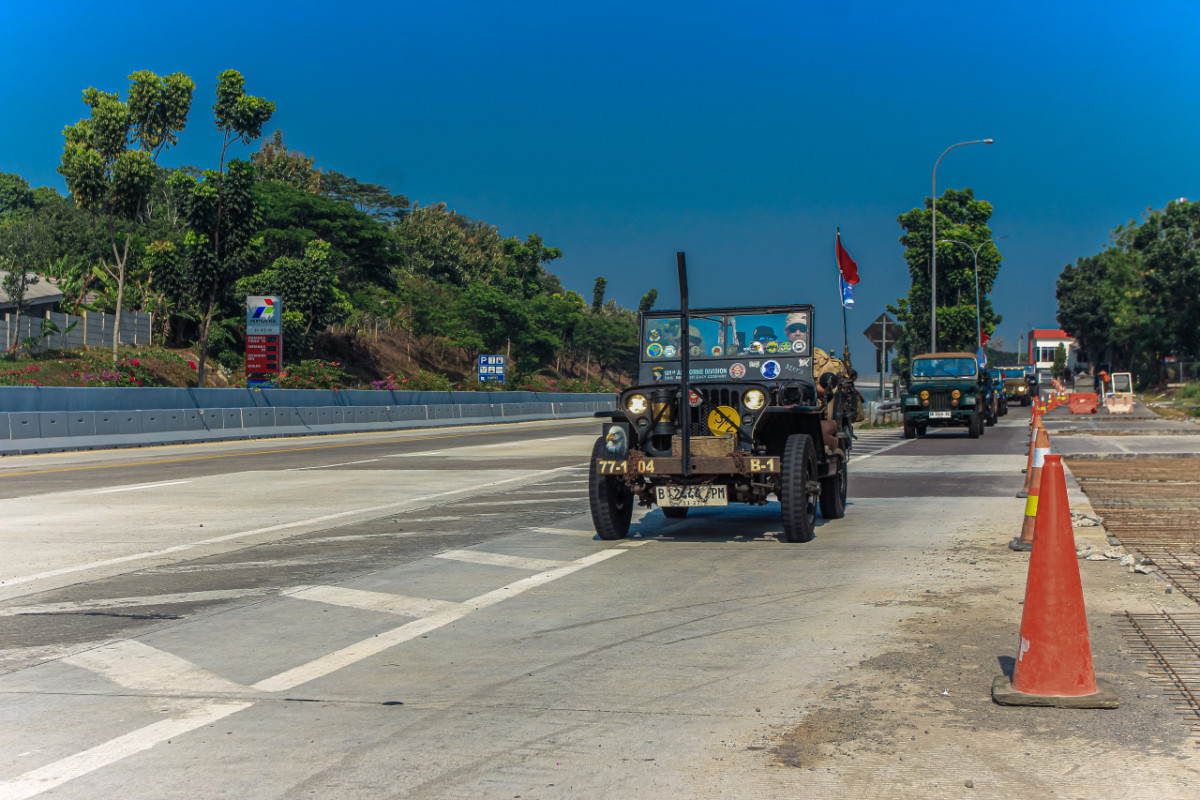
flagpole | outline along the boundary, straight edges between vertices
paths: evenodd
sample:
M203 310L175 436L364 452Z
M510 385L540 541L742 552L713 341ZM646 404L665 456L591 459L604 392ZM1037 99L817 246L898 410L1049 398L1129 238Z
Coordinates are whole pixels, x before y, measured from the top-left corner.
M840 243L840 226L836 228L835 249L835 264L837 267L838 279L839 299L842 307L843 323L844 347L843 356L848 371L850 367L850 359L848 347L848 333L847 310L845 302L845 293L844 278L842 274L841 267L839 247Z

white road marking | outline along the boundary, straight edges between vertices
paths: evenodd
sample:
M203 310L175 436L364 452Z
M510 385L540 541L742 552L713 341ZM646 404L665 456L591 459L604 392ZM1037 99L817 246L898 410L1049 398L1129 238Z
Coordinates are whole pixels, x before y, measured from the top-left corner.
M367 460L346 462L324 465L303 467L301 468L290 468L283 471L298 471L322 469L343 466L371 463L379 461L379 459L371 459Z
M448 560L492 566L512 567L539 570L552 569L564 566L570 562L514 556L475 550L455 550L437 554L433 557Z
M358 515L398 510L427 501L520 481L536 482L539 477L551 475L571 469L570 467L559 467L530 474L494 481L477 486L468 486L437 493L407 499L399 502L360 508L252 530L238 532L190 543L56 569L30 575L15 577L0 583L8 587L98 568L169 555L223 542L311 525Z
M596 534L593 530L586 530L570 529L555 527L532 527L525 529L532 532L556 535L578 536L581 537L594 538Z
M524 448L533 445L545 442L560 441L569 438L565 436L528 440L524 440L484 445L471 445L469 449L488 449L512 447L517 447Z
M413 518L412 519L406 518L403 521L407 524L430 522L455 521L463 519L463 516L437 516L433 517Z
M247 693L248 688L215 674L179 657L134 640L129 639L67 656L63 662L98 674L127 689L155 694L186 695L217 693Z
M396 458L422 457L427 456L443 455L444 451L437 450L433 451L427 451L412 453L389 454L383 457Z
M299 599L362 610L375 611L414 617L420 617L446 610L459 607L458 603L427 598L420 598L394 594L330 586L309 586L287 590L281 594Z
M215 722L254 704L247 702L225 703L199 702L181 716L172 717L134 731L85 751L62 759L8 781L0 781L0 800L25 800L55 788L69 781L119 761L127 757L150 749L160 743Z
M528 499L516 500L469 503L457 503L455 508L470 507L488 507L531 504L540 503L551 503L560 502L564 499L560 497L558 498Z
M305 664L254 684L254 688L269 692L284 691L309 682L458 620L472 612L495 604L620 554L626 551L615 548L604 550L557 568L533 575L471 599L455 608L450 608L363 640Z
M143 484L93 491L90 494L102 494L137 490L150 488L154 488L184 484L192 482L190 480L178 480L174 481Z
M6 616L73 613L115 608L132 608L146 606L215 601L251 596L261 596L275 593L275 588L266 587L257 589L200 591L196 592L160 595L102 599L76 602L68 602L12 607L0 609L0 617Z
M543 489L526 489L522 490L522 494L529 495L534 495L555 494L567 496L581 496L580 490L576 488L552 487L548 487Z
M903 445L912 440L903 440L902 440L869 453L858 456L851 457L849 463L855 463L866 459L872 456L895 448Z

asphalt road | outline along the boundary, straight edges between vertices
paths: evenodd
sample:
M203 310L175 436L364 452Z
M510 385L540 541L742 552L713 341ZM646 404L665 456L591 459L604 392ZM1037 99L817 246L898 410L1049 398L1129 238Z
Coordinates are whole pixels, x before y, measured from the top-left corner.
M594 539L586 499L586 457L600 426L591 420L7 458L0 469L0 798L297 798L859 797L881 773L865 761L862 775L817 770L801 732L871 660L922 652L936 636L906 626L969 617L956 597L987 580L977 538L1008 539L994 520L1013 516L1027 444L1025 423L1014 414L976 441L957 429L906 443L896 429L863 434L852 455L849 509L845 520L821 522L811 544L783 542L777 505L693 511L685 521L638 513L627 542ZM983 781L995 765L962 747L962 733L950 724L939 741L960 759L951 771L942 756L888 767L891 796L962 796L962 766ZM1003 653L977 647L962 656L986 687ZM1021 788L1071 787L1057 775ZM1016 632L1011 610L996 624Z

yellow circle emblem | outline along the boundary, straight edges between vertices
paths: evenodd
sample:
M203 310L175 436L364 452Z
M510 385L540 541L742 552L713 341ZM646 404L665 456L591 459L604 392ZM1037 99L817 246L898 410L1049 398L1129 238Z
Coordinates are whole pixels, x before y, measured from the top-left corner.
M738 412L730 406L719 406L711 410L707 418L707 423L710 430L714 435L726 435L737 431Z

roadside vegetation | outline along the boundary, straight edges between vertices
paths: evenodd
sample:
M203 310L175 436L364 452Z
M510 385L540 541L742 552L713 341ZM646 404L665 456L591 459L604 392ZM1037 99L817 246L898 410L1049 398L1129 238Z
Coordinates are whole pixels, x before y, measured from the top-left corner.
M1177 418L1200 418L1200 382L1192 382L1181 386L1171 387L1161 391L1150 391L1142 395L1143 402L1156 413L1162 416Z
M83 119L66 127L60 172L67 182L68 197L49 187L32 188L19 174L0 174L0 269L7 273L2 294L15 304L14 316L29 313L28 289L44 281L63 294L59 311L153 312L156 352L186 354L190 372L170 373L179 384L226 385L237 383L244 367L245 295L282 295L285 373L279 383L294 379L367 386L379 381L407 386L478 388L474 367L479 354L505 354L509 359L509 388L538 385L567 390L618 386L637 365L637 314L605 299L606 278L596 277L589 297L566 288L547 266L564 254L534 233L515 237L438 203L422 206L381 186L317 165L316 158L288 149L280 130L262 139L276 105L249 93L239 72L228 70L219 74L212 118L223 138L207 167L163 166L164 155L186 134L195 84L189 76L134 72L125 95L89 88L83 94ZM0 354L0 383L39 380L45 385L80 385L60 364L89 364L93 375L99 355L43 352L27 340ZM122 362L157 358L113 344L108 350L109 372L123 371ZM240 148L260 144L247 160L233 157ZM656 292L650 288L641 304L652 306ZM336 361L344 376L329 372Z

